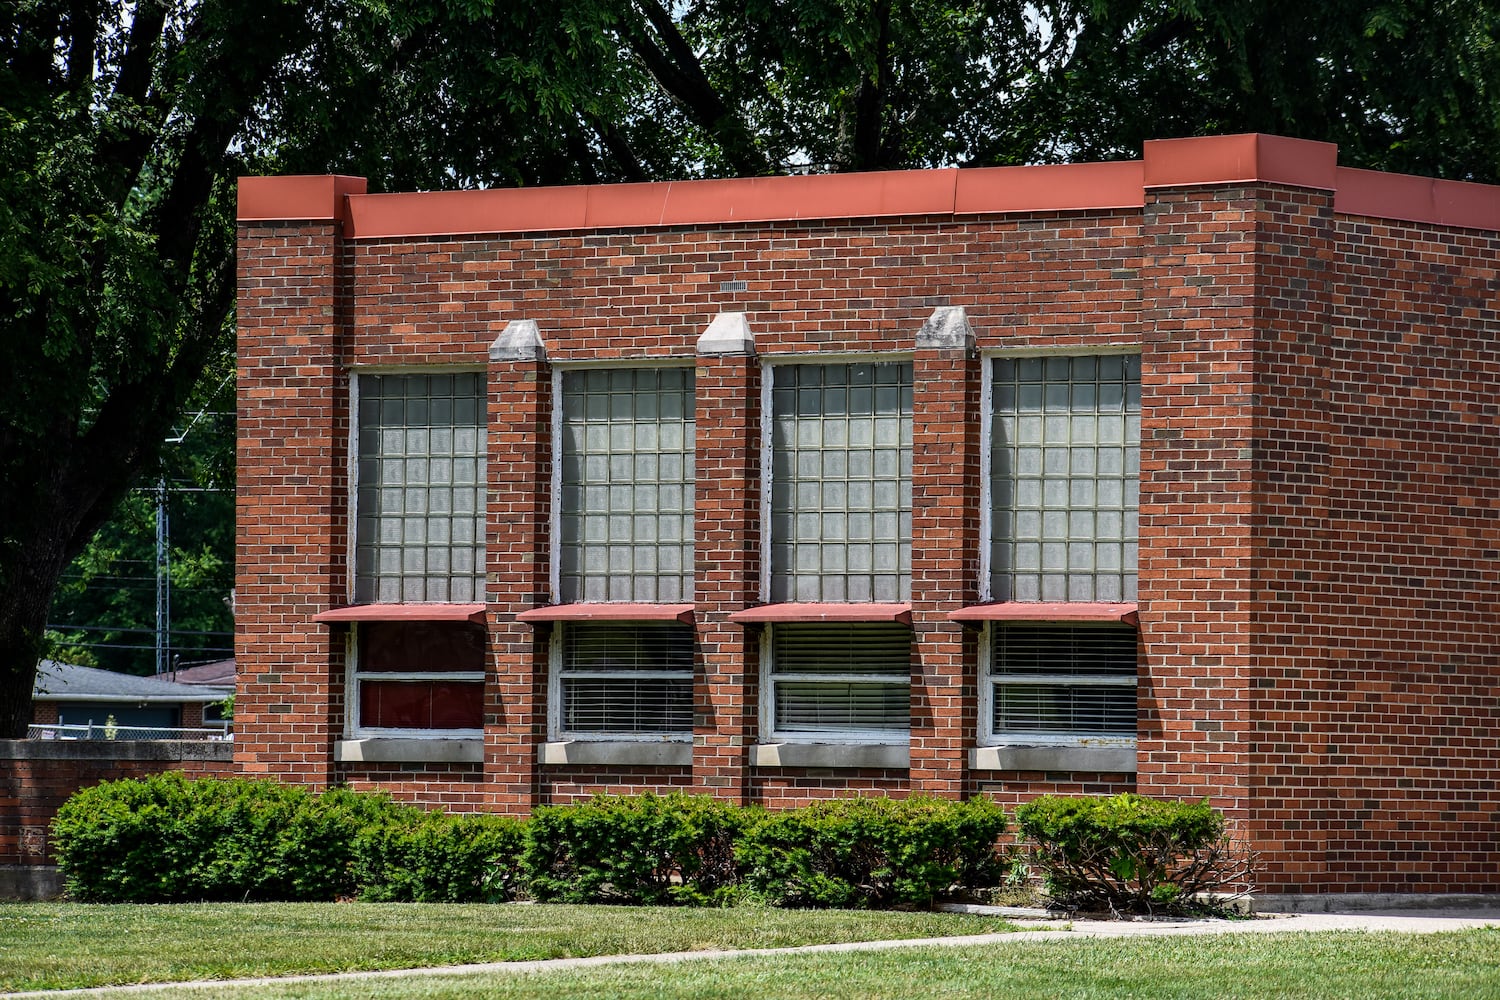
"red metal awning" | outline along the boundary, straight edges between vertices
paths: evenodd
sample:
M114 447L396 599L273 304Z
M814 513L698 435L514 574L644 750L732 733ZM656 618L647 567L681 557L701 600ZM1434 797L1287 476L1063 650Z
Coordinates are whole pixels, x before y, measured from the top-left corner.
M562 604L532 609L518 614L516 620L529 623L567 621L676 621L692 624L695 607L691 604L619 603L601 603Z
M483 622L486 608L485 604L450 604L415 603L411 604L371 604L355 605L331 609L314 615L313 621L327 623L352 622L425 621L460 621Z
M727 619L741 624L760 623L856 622L895 622L911 624L911 605L903 603L828 603L792 602L763 605L731 613Z
M1132 603L1046 602L998 602L965 607L950 613L948 617L952 620L963 622L1006 621L1027 621L1116 622L1134 625L1138 624L1138 606Z

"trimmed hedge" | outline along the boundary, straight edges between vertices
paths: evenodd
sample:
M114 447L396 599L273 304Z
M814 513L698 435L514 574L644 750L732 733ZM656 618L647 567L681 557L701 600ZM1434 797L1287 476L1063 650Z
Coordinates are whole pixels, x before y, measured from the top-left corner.
M536 808L528 824L522 865L530 894L538 900L577 903L604 903L714 905L730 901L736 881L735 841L759 813L705 796L644 794L629 797L602 795L579 805Z
M511 817L492 815L454 815L420 812L415 816L364 829L354 841L354 877L361 900L380 902L504 902L515 898L520 855L525 841L525 822Z
M77 792L59 811L51 828L68 895L80 901L143 902L271 900L329 900L353 893L354 839L361 830L420 810L379 797L335 789L318 796L298 786L242 779L189 779L169 771L146 779L108 782Z
M896 906L924 906L955 889L989 887L1003 882L1006 866L995 847L1007 824L1003 809L984 798L960 802L917 797L901 800L878 798L834 799L789 812L770 814L747 831L735 849L746 891L777 906L797 907L870 908Z
M577 805L538 808L528 822L496 815L447 815L393 802L387 796L336 789L319 794L273 781L198 779L167 773L145 779L110 782L76 793L58 813L52 831L68 894L81 902L157 902L261 900L503 901L519 897L574 903L722 905L742 899L789 907L859 907L924 906L959 891L992 888L1005 882L1012 858L998 853L1007 815L990 800L844 798L775 813L685 794L598 797ZM1143 911L1200 908L1199 894L1238 891L1252 876L1253 856L1229 849L1222 816L1204 803L1164 802L1129 794L1106 798L1041 797L1018 809L1018 826L1055 902L1064 907Z
M1109 797L1067 798L1047 795L1017 808L1016 819L1019 832L1032 843L1032 863L1042 871L1051 898L1064 908L1111 909L1127 912L1177 911L1210 908L1204 901L1218 894L1233 896L1244 889L1252 875L1253 858L1233 848L1225 836L1225 819L1207 803L1158 800L1127 793Z

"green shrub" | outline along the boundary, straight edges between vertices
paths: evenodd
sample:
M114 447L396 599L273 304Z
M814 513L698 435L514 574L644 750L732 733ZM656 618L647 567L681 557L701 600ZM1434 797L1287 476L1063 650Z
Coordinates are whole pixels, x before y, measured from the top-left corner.
M705 796L644 794L631 797L602 795L579 805L536 808L527 828L523 866L531 895L541 901L711 905L730 899L735 881L734 841L755 812Z
M53 822L53 839L69 896L82 901L144 902L264 900L331 900L353 891L352 841L360 829L411 809L383 798L337 790L319 796L295 785L243 779L189 779L170 771L145 779L108 782L76 793L59 811Z
M974 888L993 886L1004 878L1006 866L997 852L997 840L1006 828L1003 809L984 798L957 802L918 797L902 800L879 798L835 799L788 812L770 814L746 832L735 849L744 886L750 893L779 906L852 908L925 905L959 887Z
M355 876L361 900L382 902L503 902L515 897L520 852L524 844L525 822L514 818L494 815L450 815L433 811L367 829L355 839Z
M1062 907L1076 909L1111 909L1123 912L1176 912L1200 908L1216 894L1233 895L1248 884L1254 859L1234 849L1225 836L1224 817L1204 802L1159 801L1130 793L1109 797L1041 797L1017 809L1017 830L1030 842L1033 863L1044 877L1050 895Z

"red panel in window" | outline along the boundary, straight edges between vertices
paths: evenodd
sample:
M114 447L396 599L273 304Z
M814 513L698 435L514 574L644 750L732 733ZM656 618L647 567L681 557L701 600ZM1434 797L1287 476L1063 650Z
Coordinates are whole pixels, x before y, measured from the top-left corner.
M361 625L359 636L359 668L360 672L463 671L483 672L485 664L485 633L482 626L461 622L368 622Z
M365 681L360 684L360 725L369 728L426 729L442 730L483 728L483 682Z

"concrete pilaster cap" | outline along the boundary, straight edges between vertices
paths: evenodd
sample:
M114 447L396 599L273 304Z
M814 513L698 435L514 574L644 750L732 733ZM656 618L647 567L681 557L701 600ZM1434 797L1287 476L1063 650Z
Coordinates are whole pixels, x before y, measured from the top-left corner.
M743 312L724 312L717 315L697 341L696 354L703 355L755 354L753 335Z
M546 359L546 350L536 322L532 320L511 320L489 349L489 359L494 362L509 361L540 361Z
M975 336L963 306L944 306L936 308L917 333L916 344L917 349L957 349L972 350L975 345Z

